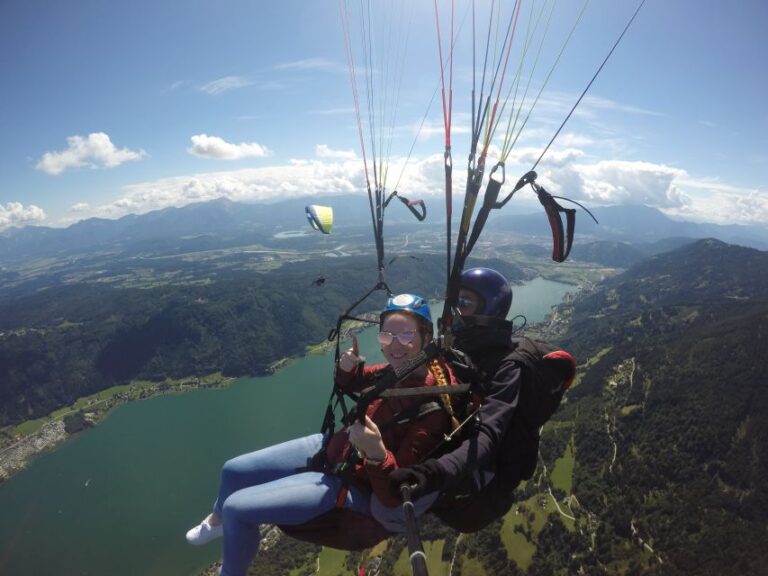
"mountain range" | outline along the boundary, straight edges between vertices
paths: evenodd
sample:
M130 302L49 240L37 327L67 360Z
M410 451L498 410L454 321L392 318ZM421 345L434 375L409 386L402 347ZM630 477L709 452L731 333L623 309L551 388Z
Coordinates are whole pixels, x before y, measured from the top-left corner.
M276 232L308 228L303 209L309 202L333 206L335 215L334 233L370 228L370 208L362 195L288 200L272 204L250 204L235 202L224 198L177 208L167 208L140 215L128 215L115 220L93 218L81 221L66 228L55 228L30 226L0 232L0 266L12 266L37 258L66 257L96 251L127 253L150 249L156 252L177 247L180 239L193 247L202 245L205 249L269 242ZM725 226L672 220L656 209L640 206L614 206L592 209L600 224L596 224L582 211L577 218L577 245L598 241L607 241L633 245L647 245L673 238L693 239L711 237L730 243L764 249L768 248L768 230L755 226ZM487 230L498 232L508 231L522 236L543 237L550 232L543 212L521 215L494 214L487 224ZM388 226L415 226L407 210L398 210L398 202L387 213ZM424 226L443 227L442 211L431 207Z
M558 309L557 316L568 321L559 342L580 361L579 377L562 408L543 431L539 474L519 490L517 507L503 521L461 539L427 523L421 534L433 561L467 574L714 575L764 575L765 528L768 520L768 367L762 358L768 341L768 252L709 238L692 242L678 234L656 240L646 233L633 244L615 240L576 245L585 254L603 249L638 261ZM333 315L375 279L375 269L356 283L346 281L371 263L369 257L298 261L274 270L197 284L121 290L101 282L51 287L17 297L0 308L0 368L2 421L12 422L48 412L84 394L133 378L161 378L219 370L231 374L256 373L284 355L295 354L324 336ZM268 236L275 230L306 227L302 204L273 205L270 219L262 207L247 208L226 200L111 221L87 221L60 231L58 249L64 251L78 239L80 251L111 246L115 251L162 238L204 232L238 241L238 233ZM439 295L443 259L434 254L417 260L402 258L392 272ZM375 552L380 573L395 574L403 542ZM4 235L3 240L19 243L49 229L33 229ZM299 337L278 328L286 324L305 326ZM281 210L287 219L292 210L299 213L290 228L278 219ZM628 237L645 227L624 222ZM524 272L509 265L503 271L512 279ZM328 277L322 290L312 285L311 278ZM287 573L259 564L260 574ZM41 235L34 244L41 254L46 247ZM285 559L289 554L278 545L273 553ZM315 570L317 555L307 565L308 572ZM289 294L273 286L294 286ZM369 561L356 555L353 566ZM122 237L112 226L124 226Z
M768 250L768 230L763 226L737 225L723 225L676 220L670 218L657 209L641 205L623 205L619 206L598 207L590 210L600 224L596 223L582 210L577 211L576 233L583 243L587 239L616 241L633 244L654 243L669 238L715 238L728 243ZM548 230L546 216L542 209L541 213L518 215L499 215L488 223L488 227L495 230L506 229L527 235L545 235Z

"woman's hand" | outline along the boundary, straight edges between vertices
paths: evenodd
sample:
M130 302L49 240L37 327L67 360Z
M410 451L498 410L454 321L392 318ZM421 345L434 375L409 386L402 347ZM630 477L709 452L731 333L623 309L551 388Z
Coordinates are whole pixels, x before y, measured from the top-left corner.
M364 456L374 460L385 460L387 451L385 447L379 430L376 424L366 415L364 425L357 421L348 428L348 433L350 442L358 452L362 453Z
M358 342L356 336L352 335L352 347L341 354L338 363L339 368L345 372L352 372L362 360L359 354Z

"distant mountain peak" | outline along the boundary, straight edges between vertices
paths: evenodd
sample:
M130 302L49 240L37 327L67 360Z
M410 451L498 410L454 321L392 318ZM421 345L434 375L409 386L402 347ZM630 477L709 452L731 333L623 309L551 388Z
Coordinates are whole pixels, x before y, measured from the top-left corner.
M633 243L651 243L670 238L715 238L730 244L749 246L763 250L768 249L768 229L759 226L737 225L722 225L672 219L659 209L641 204L627 204L597 207L587 206L600 223L596 224L581 210L577 210L575 233L575 242L598 240L617 241ZM497 230L508 230L525 235L546 236L549 232L542 214L498 215L488 226Z

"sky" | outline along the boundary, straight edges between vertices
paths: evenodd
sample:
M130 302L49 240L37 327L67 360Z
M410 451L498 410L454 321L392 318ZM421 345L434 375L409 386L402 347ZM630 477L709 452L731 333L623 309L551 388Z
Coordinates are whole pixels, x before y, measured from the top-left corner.
M375 1L362 19L363 2L341 3L337 0L190 0L176 3L166 0L71 0L0 0L0 231L29 225L62 227L90 217L113 218L222 197L244 202L269 202L288 198L353 193L367 206L366 174L387 188L440 207L443 202L445 137L439 48L443 54L446 90L452 89L451 137L455 192L464 191L470 136L473 67L472 14L470 0L454 0L452 36L450 0L436 2L442 45L438 40L433 0ZM546 189L591 206L641 203L659 208L674 218L721 223L768 225L768 70L763 60L768 52L768 3L763 0L647 0L630 29L535 170ZM583 0L562 0L556 4L522 0L500 99L510 96L489 146L488 168L497 162L509 118L518 118L511 132L514 144L505 163L504 195L535 162L595 73L637 6L636 0L590 0L574 29ZM515 5L512 1L476 0L474 83L479 94L488 29L491 56L498 54ZM503 210L531 210L535 195L523 190ZM351 51L361 120L357 123L347 48Z

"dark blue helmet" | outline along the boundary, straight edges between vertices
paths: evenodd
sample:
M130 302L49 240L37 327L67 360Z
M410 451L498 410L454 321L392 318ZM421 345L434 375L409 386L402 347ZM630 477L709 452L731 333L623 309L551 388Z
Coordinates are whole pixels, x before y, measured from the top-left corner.
M481 299L480 305L475 314L495 317L505 319L511 306L513 296L511 287L505 277L493 269L478 267L463 271L460 278L460 287L471 291L478 295Z

